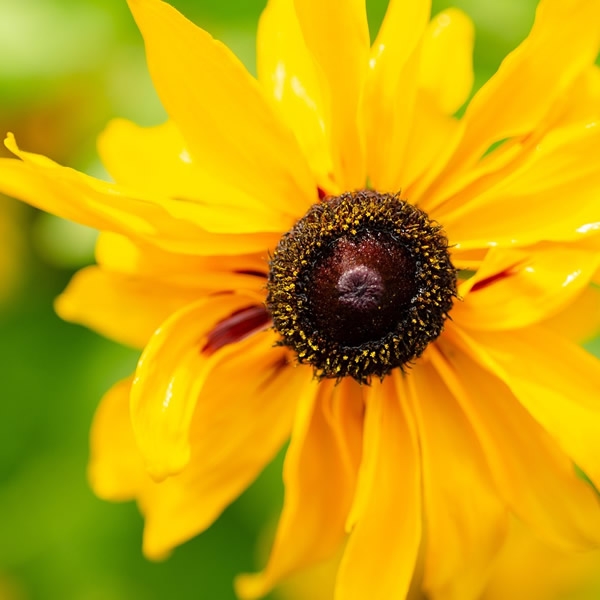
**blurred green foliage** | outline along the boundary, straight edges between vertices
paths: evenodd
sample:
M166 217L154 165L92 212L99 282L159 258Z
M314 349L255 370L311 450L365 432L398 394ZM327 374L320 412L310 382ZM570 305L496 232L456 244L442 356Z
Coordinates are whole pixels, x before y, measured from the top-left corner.
M208 532L181 547L165 563L150 563L140 556L142 521L134 504L111 505L94 498L85 481L89 426L99 399L112 383L132 371L137 355L82 328L61 322L52 312L52 302L77 267L92 261L94 233L21 207L13 221L24 241L14 255L22 273L20 289L0 309L0 379L4 396L0 402L0 600L94 600L233 599L232 580L236 573L258 567L255 549L261 530L275 519L282 501L281 456ZM111 117L123 116L142 124L158 123L164 116L146 72L141 40L124 0L0 0L0 130L15 132L23 147L92 173L101 173L95 153L95 138ZM490 76L503 58L527 33L533 18L535 0L464 0L452 3L434 0L434 12L453 4L471 14L477 26L476 71L478 85ZM266 0L173 0L174 6L230 46L254 73L256 23ZM387 2L372 0L368 4L373 31L381 20Z

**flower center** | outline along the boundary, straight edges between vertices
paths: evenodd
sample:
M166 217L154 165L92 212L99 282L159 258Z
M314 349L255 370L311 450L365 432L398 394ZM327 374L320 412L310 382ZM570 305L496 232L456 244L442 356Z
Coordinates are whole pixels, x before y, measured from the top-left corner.
M439 336L456 292L456 272L449 258L447 239L438 224L432 223L424 212L393 195L362 191L329 198L311 208L281 240L272 258L268 282L267 307L282 338L281 343L294 349L300 362L313 365L317 377L352 377L361 382L368 382L373 375L383 377L396 367L402 368L422 354L428 343Z
M385 232L364 230L353 236L343 236L332 242L315 266L309 276L309 302L315 327L330 339L340 344L354 346L380 339L395 325L399 312L406 310L417 291L415 277L416 266L407 249Z

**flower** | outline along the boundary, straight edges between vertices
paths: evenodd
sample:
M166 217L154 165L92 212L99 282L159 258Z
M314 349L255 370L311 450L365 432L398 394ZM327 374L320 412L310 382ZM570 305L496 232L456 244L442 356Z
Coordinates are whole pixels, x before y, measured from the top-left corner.
M105 183L20 150L11 136L6 143L18 158L0 161L0 189L40 208L100 229L96 265L80 271L57 302L58 313L122 342L144 348L134 376L111 389L99 407L92 430L91 483L100 497L137 500L145 517L144 552L158 558L207 527L251 481L291 435L284 468L286 498L271 556L263 573L238 578L240 597L259 598L284 576L335 553L349 534L337 576L336 598L343 600L404 598L421 551L424 587L430 598L459 597L482 587L487 569L503 542L510 512L547 540L572 550L600 544L600 508L595 490L575 474L574 462L598 485L600 477L599 363L578 346L576 336L596 326L581 306L598 308L598 290L590 285L600 265L600 114L600 74L594 63L600 42L600 4L594 0L541 0L532 32L470 101L461 119L453 116L470 96L473 25L461 11L446 10L429 21L429 2L393 0L371 48L363 0L270 0L258 25L258 83L225 47L160 0L128 0L145 41L150 72L170 121L148 130L118 119L100 137L99 152L115 183Z

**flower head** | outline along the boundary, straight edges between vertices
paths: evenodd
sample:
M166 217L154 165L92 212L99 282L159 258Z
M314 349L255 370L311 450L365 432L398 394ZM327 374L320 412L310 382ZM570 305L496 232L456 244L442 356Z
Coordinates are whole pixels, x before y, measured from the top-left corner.
M468 104L461 119L454 116L470 95L473 28L462 11L447 10L430 20L428 1L393 0L371 47L363 0L270 0L258 27L258 82L225 47L160 0L128 0L145 41L150 72L170 120L148 129L115 120L100 138L100 155L116 183L105 183L20 150L11 136L6 144L19 158L0 161L0 188L39 207L100 229L96 265L79 272L56 304L59 314L144 350L133 378L117 384L102 401L92 431L91 482L98 495L114 499L136 498L146 518L144 551L156 558L207 527L248 484L291 434L284 470L286 498L270 560L262 574L240 577L236 587L243 598L259 598L285 575L334 554L348 536L337 577L336 597L342 600L403 598L408 591L418 557L423 556L423 585L431 599L481 589L486 569L503 541L508 513L513 513L545 539L572 549L600 544L600 508L595 490L575 474L574 462L600 484L599 364L571 339L588 324L580 306L598 306L598 292L590 284L600 265L600 74L594 63L600 42L600 4L595 0L541 0L531 33Z

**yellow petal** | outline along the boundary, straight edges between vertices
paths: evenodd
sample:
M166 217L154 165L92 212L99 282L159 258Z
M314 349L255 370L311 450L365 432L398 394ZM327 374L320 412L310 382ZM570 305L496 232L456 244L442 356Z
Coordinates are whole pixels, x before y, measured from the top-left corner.
M137 441L144 456L149 473L158 481L181 471L189 461L190 455L189 428L198 399L207 377L215 363L222 359L222 355L237 351L236 340L266 326L268 322L265 309L256 305L255 300L243 295L216 295L193 303L174 314L157 330L146 347L139 361L131 395L132 420Z
M458 110L467 99L471 91L474 78L472 62L474 39L474 26L469 17L459 9L451 8L441 12L432 19L424 35L423 40L420 86L429 92L436 100L443 112L451 115Z
M283 118L294 131L301 148L318 180L320 187L330 193L338 192L332 179L333 173L329 104L324 97L314 61L308 51L298 21L293 2L286 0L270 0L260 18L257 35L257 64L258 78L268 94L273 98Z
M141 503L146 520L144 535L144 553L151 558L161 557L177 545L189 539L209 526L229 503L243 491L274 456L289 435L298 399L307 394L306 388L312 385L312 368L289 365L287 350L273 347L274 338L271 333L262 333L240 342L235 351L223 356L211 372L201 393L191 426L191 460L181 473L153 486Z
M575 246L543 244L530 249L490 251L478 272L459 287L459 294L465 301L455 303L452 313L453 320L463 327L481 330L498 330L522 327L536 323L557 313L577 298L588 285L591 278L600 264L600 254Z
M249 218L244 224L239 217L229 220L223 218L224 214L217 208L140 192L102 181L57 164L45 157L19 150L10 134L5 143L8 148L22 160L0 159L0 191L25 201L40 209L94 228L116 232L184 253L227 254L262 251L275 245L280 235L276 226L271 233L265 233L263 224ZM218 233L207 232L207 225L216 229Z
M507 333L471 332L468 337L464 334L460 337L461 343L473 358L497 375L538 422L555 438L562 449L596 484L600 486L600 400L598 394L600 387L600 366L598 360L575 344L539 327L533 327Z
M600 121L600 68L594 64L579 76L574 82L570 91L565 94L562 105L558 106L554 113L548 120L548 128L554 128L564 127L579 123L585 124Z
M182 133L192 159L217 180L230 180L233 172L241 190L262 200L275 210L299 218L317 197L316 185L292 132L282 124L266 99L257 83L247 72L241 63L226 47L189 21L172 7L159 0L129 0L129 6L144 38L149 69L158 94L167 112Z
M479 600L563 600L593 600L597 595L598 569L600 565L600 551L580 553L566 553L544 543L518 521L513 520L510 536L495 564L485 591Z
M129 407L129 398L132 378L128 378L114 385L110 391L105 394L95 414L90 436L90 458L88 468L88 475L91 486L95 494L104 499L117 501L134 499L140 492L147 480L142 457L136 444L131 423Z
M286 493L282 515L269 562L264 572L258 575L238 577L236 584L237 593L241 598L253 599L262 597L282 578L299 569L332 556L345 537L345 523L353 497L361 450L363 404L361 389L353 380L345 379L338 386L331 379L307 389L308 396L301 400L283 470Z
M336 182L341 189L348 190L365 188L366 180L365 154L360 106L369 57L369 35L364 0L332 0L328 2L317 0L295 0L294 5L301 31L308 50L316 66L323 98L328 100L329 108L326 123L329 133Z
M524 136L534 130L573 81L595 61L600 43L600 4L592 0L575 0L568 2L561 0L542 0L538 6L535 22L527 39L504 60L497 72L479 91L470 103L464 117L464 134L445 170L449 177L455 177L475 163L493 143L515 136Z
M389 376L382 383L376 382L368 389L362 462L360 467L357 491L349 521L353 527L340 567L336 588L335 600L387 600L406 597L417 559L421 537L421 502L418 446L414 424L406 406L400 398L401 377Z
M527 135L505 140L488 153L473 167L463 173L455 171L437 183L433 190L430 189L420 203L426 211L440 210L447 214L478 197L509 177L537 152L539 143L549 134L561 128L569 128L575 132L574 126L584 127L600 120L600 68L593 66L586 68L564 91L562 95L553 104L548 114ZM423 194L435 176L436 170L430 167L423 175L415 189L408 190L410 197L418 197ZM454 138L449 138L437 153L442 159L438 159L435 164L439 166L452 153L455 141L460 138L460 130ZM451 177L458 172L457 178Z
M369 177L374 188L383 191L398 192L400 186L405 187L406 181L399 181L398 171L406 158L412 151L408 145L417 98L419 75L421 64L421 38L428 22L431 4L429 0L418 0L411 2L392 0L371 51L364 101L368 170Z
M438 107L430 95L421 91L418 95L415 104L407 146L410 151L406 152L402 163L395 165L393 177L388 185L388 189L396 191L401 189L403 192L402 196L415 203L419 202L419 195L417 191L418 182L427 172L434 160L444 149L458 132L459 122L454 118L443 113Z
M146 128L122 119L117 119L110 122L99 138L98 147L101 159L110 174L118 183L154 194L163 194L188 205L194 210L199 211L199 223L209 230L214 230L210 223L210 215L215 214L230 227L232 218L254 222L257 230L285 230L290 227L290 220L281 204L274 209L272 198L250 196L240 188L241 179L237 178L216 178L204 169L203 165L192 158L185 146L185 141L175 125L169 121L159 126ZM210 211L206 210L205 205L210 206Z
M488 189L477 194L470 192L468 197L457 197L456 202L443 205L435 213L435 217L443 224L451 242L461 249L532 244L546 240L568 240L585 239L586 235L593 235L600 226L600 209L596 190L600 187L600 125L577 125L547 135L523 164Z
M542 326L553 331L563 338L579 344L589 341L600 334L600 288L594 285L587 288L564 310L541 323Z
M418 429L422 463L424 503L424 519L427 524L423 585L429 597L461 600L478 597L494 559L505 537L507 523L506 510L497 495L481 448L464 414L436 371L429 362L419 362L411 371L407 379L409 394Z
M268 263L266 252L262 254L231 256L202 256L174 253L140 242L135 242L121 235L108 232L104 232L99 235L95 253L98 264L106 270L133 278L153 282L156 287L170 287L174 295L187 294L187 289L195 293L195 300L211 292L237 291L242 292L247 291L256 293L259 300L263 298L268 269Z
M466 335L450 324L447 329L449 333L441 343L443 355L433 349L431 356L436 368L462 407L479 439L499 493L512 511L541 537L551 543L573 551L597 546L600 540L600 504L594 490L576 474L573 463L538 422L533 419L501 379L485 370L476 361L484 361L485 346L478 344L471 353L478 352L475 361L464 353ZM539 370L543 367L544 377L541 381L534 373L519 381L536 392L539 403L552 403L551 391L546 382L554 365L544 360L545 356L531 351L522 352L514 333L505 337L516 342L505 350L508 359L523 372L530 368ZM447 345L451 337L458 346ZM577 375L577 371L571 369L570 373ZM492 334L499 337L503 334Z
M134 279L130 277L108 272L100 268L92 266L79 271L72 279L67 288L55 301L55 310L62 319L84 325L104 336L126 345L141 348L146 344L154 332L171 314L198 299L197 290L160 285L150 279Z

